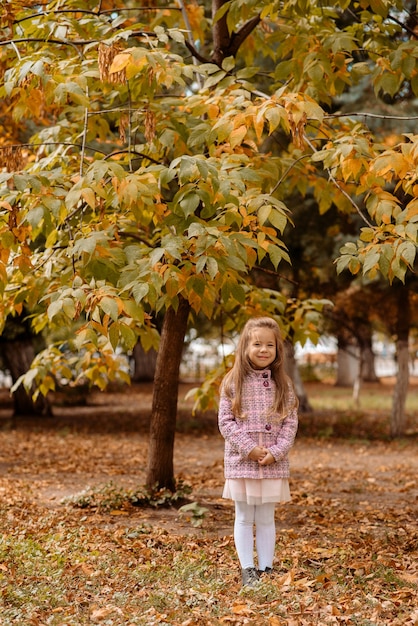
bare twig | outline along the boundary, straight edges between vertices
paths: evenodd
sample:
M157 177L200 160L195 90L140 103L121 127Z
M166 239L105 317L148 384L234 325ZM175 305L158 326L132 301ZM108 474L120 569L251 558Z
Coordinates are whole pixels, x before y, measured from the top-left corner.
M183 1L184 0L177 0L181 10L183 19L185 23L187 31L187 40L188 46L189 51L191 48L195 50L194 43L190 21L188 15L187 10ZM199 84L199 88L203 86L203 80L201 76L197 73L197 80ZM194 53L192 54L193 62L196 66L198 60Z
M61 14L71 14L71 13L92 15L93 16L108 15L117 12L117 13L138 11L149 12L159 10L155 7L121 7L117 9L98 10L98 11L82 9L62 9L37 12L13 21L13 24L18 24L24 21L32 19L41 16L47 16L52 14L56 15ZM164 10L170 10L175 11L182 10L177 7L164 7Z
M332 182L339 190L350 203L364 222L371 228L374 226L369 221L364 215L360 208L351 196L345 190L336 179L329 168L325 167L327 173L329 178ZM304 136L304 140L314 153L318 152L315 147L305 134Z
M279 180L270 192L270 196L271 195L276 191L288 174L292 168L296 166L297 163L311 156L309 154L305 154L300 157L292 162L283 174Z
M89 108L85 107L84 118L84 123L82 135L81 153L80 158L80 168L79 170L80 178L83 174L83 166L85 153L87 133L88 123L88 109ZM88 86L86 92L86 96L88 99Z
M388 120L398 120L403 121L416 120L418 119L418 115L410 116L399 116L393 115L379 114L367 112L353 112L347 113L339 112L341 113L326 114L323 119L328 119L344 117L369 117L377 119Z
M106 160L120 154L129 154L139 156L158 165L162 165L161 162L146 154L135 150L119 150L108 153L96 147L91 147L86 144L84 147L85 150L90 150L104 155L104 160ZM33 149L39 148L45 146L62 146L73 147L83 149L83 144L81 144L70 142L43 142L36 144L30 143L14 144L0 145L0 150L5 150L11 148L20 149L18 148L27 147Z
M82 46L102 42L102 39L78 40L57 39L44 37L26 37L17 39L0 41L0 47L17 43L25 43L36 42L41 43L73 46L71 47ZM134 31L130 33L130 37L140 36L145 37L157 38L157 34L152 32L144 31Z
M275 276L292 284L299 287L300 283L299 282L292 279L274 270L273 270L257 265L253 268L267 274Z

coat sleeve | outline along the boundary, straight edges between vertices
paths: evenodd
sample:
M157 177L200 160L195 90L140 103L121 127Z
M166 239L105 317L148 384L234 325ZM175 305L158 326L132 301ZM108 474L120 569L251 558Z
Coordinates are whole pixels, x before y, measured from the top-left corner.
M231 400L223 393L221 392L218 416L218 423L220 432L226 441L236 449L243 458L247 458L256 445L249 435L243 430L240 423L233 414Z
M289 412L281 424L281 427L278 433L275 445L269 447L269 450L275 459L277 461L286 456L289 452L294 443L295 438L298 426L298 417L297 408L293 407Z

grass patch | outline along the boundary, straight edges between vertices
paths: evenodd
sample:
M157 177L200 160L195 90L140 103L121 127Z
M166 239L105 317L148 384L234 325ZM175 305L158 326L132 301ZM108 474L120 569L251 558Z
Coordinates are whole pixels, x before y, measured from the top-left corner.
M168 624L173 625L273 624L292 618L294 624L335 624L337 616L344 617L344 624L386 624L405 626L413 609L418 586L407 576L413 565L413 555L408 559L400 558L400 545L373 539L359 549L357 532L341 526L339 538L307 540L315 520L306 517L303 532L290 532L281 534L278 554L281 558L272 577L267 579L255 590L242 591L233 542L230 538L179 537L157 529L99 527L76 515L51 513L36 520L33 510L30 531L24 531L24 518L5 529L0 544L1 618L4 625L38 623L54 626L80 626L98 623L114 626Z
M145 487L133 490L128 490L117 486L111 481L103 485L92 488L88 488L77 494L64 500L64 502L80 509L94 509L101 512L106 512L124 510L133 507L167 507L174 506L178 508L188 502L187 497L192 491L190 486L179 480L175 492L165 489L157 489L153 491L148 491Z

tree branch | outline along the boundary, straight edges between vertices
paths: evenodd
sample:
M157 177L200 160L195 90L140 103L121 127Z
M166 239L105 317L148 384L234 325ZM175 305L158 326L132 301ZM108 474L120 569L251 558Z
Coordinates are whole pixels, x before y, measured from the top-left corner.
M418 119L418 115L412 116L400 116L381 114L372 113L366 112L351 112L347 113L342 113L328 114L324 115L324 119L328 119L344 117L368 117L385 120L385 119L405 121Z
M99 10L98 11L82 9L64 9L45 11L41 11L21 18L13 21L13 24L18 24L24 21L32 19L41 16L47 16L53 14L67 14L69 13L84 14L96 16L105 15L115 13L138 11L157 11L156 7L120 7L115 12L115 9ZM181 11L180 7L165 7L164 10Z
M260 23L261 19L260 15L258 15L253 18L249 20L241 27L237 33L232 33L230 45L228 51L228 56L235 56L239 48L245 40L257 26Z
M187 48L191 53L193 57L202 63L211 63L211 60L206 58L201 55L190 41L186 40L185 39L185 44Z
M182 16L186 26L187 30L187 38L185 41L186 46L190 51L195 50L195 53L192 52L192 56L193 64L197 65L198 58L196 55L197 51L194 47L194 41L190 22L186 8L183 0L178 0L182 12ZM199 87L203 87L203 78L198 74L196 74L196 79L199 85Z
M0 46L10 45L18 43L38 42L42 43L64 45L74 46L72 47L87 45L94 43L98 43L102 41L101 39L83 40L70 40L47 38L28 37L24 38L17 39L0 41ZM157 34L152 32L146 31L134 31L129 35L132 37L139 36L155 38L157 37Z
M296 286L300 286L300 282L294 280L274 270L257 265L255 265L253 269L260 271L267 274L272 275L278 278L286 281Z
M406 31L413 39L417 39L417 33L407 25L402 22L395 17L389 14L388 15L387 19L392 21L399 25L402 29Z
M212 61L220 67L224 59L230 56L235 56L239 48L246 39L261 21L260 15L257 15L249 20L236 32L229 33L227 22L227 18L228 10L213 24L213 35L214 49L212 55ZM219 10L224 6L227 0L213 0L212 5L213 18Z
M227 55L227 51L230 44L230 36L227 23L227 11L220 19L214 21L212 30L213 36L213 43L214 49L211 58L212 62L221 67L222 62ZM212 0L212 15L214 19L217 12L226 4L227 0Z
M144 153L133 150L122 149L108 153L105 152L96 147L89 147L91 146L70 142L41 142L43 143L35 144L30 143L14 144L0 145L0 150L4 150L10 148L16 148L16 149L24 147L34 149L46 146L60 146L75 147L83 150L90 150L102 154L106 160L120 154L130 154L135 156L139 156L158 165L162 165L161 162Z

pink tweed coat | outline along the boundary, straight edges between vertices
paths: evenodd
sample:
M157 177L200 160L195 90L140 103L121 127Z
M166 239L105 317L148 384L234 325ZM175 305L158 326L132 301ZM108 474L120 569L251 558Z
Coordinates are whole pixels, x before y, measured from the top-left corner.
M250 478L254 479L271 478L289 478L289 464L288 453L294 442L298 424L297 408L291 408L282 421L277 421L277 416L268 416L269 409L272 405L274 396L275 383L272 379L270 370L254 370L247 379L244 384L242 392L242 413L246 415L245 419L234 418L231 408L231 400L221 391L218 418L219 429L225 440L224 466L225 478ZM265 447L271 452L276 462L266 466L260 466L257 461L249 460L248 456L252 449L257 446ZM291 407L294 395L289 402Z

